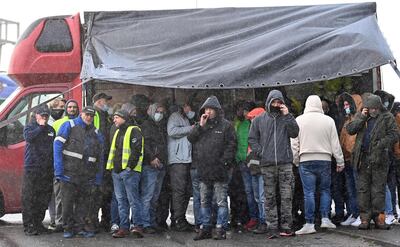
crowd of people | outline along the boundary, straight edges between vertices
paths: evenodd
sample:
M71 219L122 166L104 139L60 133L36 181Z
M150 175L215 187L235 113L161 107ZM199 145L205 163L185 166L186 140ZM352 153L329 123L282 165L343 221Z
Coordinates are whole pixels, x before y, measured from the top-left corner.
M222 106L216 96L209 96L196 113L189 103L170 105L160 102L153 102L143 94L133 95L129 102L110 107L111 96L101 92L93 96L92 105L79 110L78 101L57 99L50 104L38 107L24 131L26 143L22 199L23 205L23 225L26 236L54 232L63 232L63 238L71 238L77 235L90 238L103 229L115 238L133 237L138 238L168 230L194 232L194 240L210 239L223 240L228 230L258 234L267 234L269 238L316 233L316 226L323 228L335 228L339 226L351 226L369 230L372 220L376 229L389 229L390 225L397 222L397 189L400 185L400 147L399 143L400 105L388 92L380 91L359 95L342 92L333 104L314 94L306 99L303 115L295 116L285 95L280 90L271 90L263 104L242 100L235 104L236 114L232 121L227 120ZM187 222L186 213L191 196L193 201L194 224ZM47 228L42 224L47 207L52 221ZM331 213L332 200L336 209Z

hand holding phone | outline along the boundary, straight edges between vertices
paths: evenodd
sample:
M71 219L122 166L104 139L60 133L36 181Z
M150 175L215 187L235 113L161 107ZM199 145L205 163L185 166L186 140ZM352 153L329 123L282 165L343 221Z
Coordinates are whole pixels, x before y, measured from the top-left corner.
M369 114L368 108L363 108L361 113L365 116L368 116Z
M290 112L289 111L286 105L282 104L280 106L280 110L282 114L282 115L286 115Z

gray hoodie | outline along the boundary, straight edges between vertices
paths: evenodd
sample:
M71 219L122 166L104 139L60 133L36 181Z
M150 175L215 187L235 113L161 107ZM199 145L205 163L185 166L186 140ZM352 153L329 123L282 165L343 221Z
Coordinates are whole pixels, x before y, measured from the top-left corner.
M287 115L277 114L270 114L270 106L273 100L278 99L285 103L284 98L281 92L277 90L272 90L267 97L265 107L267 111L254 119L251 125L249 135L248 141L251 148L261 159L261 166L266 166L283 164L292 163L293 157L291 149L290 138L294 138L298 136L299 128L295 119L289 112Z

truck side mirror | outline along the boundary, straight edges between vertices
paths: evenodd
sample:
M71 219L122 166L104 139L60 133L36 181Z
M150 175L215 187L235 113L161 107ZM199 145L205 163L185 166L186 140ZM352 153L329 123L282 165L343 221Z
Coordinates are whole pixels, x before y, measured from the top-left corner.
M6 146L7 144L7 126L2 127L4 128L0 128L0 146Z

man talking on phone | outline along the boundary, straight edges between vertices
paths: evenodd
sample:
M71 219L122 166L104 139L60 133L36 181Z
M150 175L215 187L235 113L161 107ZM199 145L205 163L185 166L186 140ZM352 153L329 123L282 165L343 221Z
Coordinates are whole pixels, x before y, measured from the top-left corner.
M294 117L290 114L283 97L282 93L278 90L272 90L267 97L265 105L266 112L260 115L254 119L251 125L248 140L250 147L260 160L261 171L264 177L266 219L268 223L269 238L274 238L278 231L281 236L293 236L292 225L292 203L293 177L292 166L293 156L291 148L290 138L297 138L299 131L299 127ZM280 205L280 220L278 220L278 209L277 205ZM277 198L281 198L278 204ZM281 196L277 197L278 193Z
M352 153L352 163L357 170L358 177L356 182L357 186L357 196L360 212L361 223L358 228L363 230L370 229L370 219L375 220L375 228L380 229L389 229L389 225L385 225L385 188L387 181L387 177L389 166L389 150L393 148L394 143L398 141L399 135L396 123L393 116L382 104L380 97L372 94L368 94L363 99L363 108L346 127L347 131L351 135L357 134L355 144Z
M200 179L201 223L200 230L194 240L199 240L211 238L211 205L214 196L218 207L217 212L217 221L214 239L219 240L226 239L226 232L228 225L228 211L227 194L229 179L229 171L231 166L235 159L236 147L236 136L235 131L231 123L222 116L222 108L216 96L209 96L200 109L200 119L188 136L188 140L193 144L192 166L196 167Z

